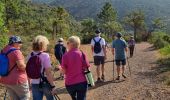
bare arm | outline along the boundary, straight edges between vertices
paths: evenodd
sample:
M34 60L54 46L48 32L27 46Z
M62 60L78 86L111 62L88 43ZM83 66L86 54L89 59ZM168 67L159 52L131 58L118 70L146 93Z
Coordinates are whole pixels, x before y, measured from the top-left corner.
M25 66L25 61L23 60L19 60L17 61L16 61L18 68L19 69L25 71L26 65Z
M105 59L107 57L106 53L106 49L105 45L102 45L102 46L104 53Z
M64 74L66 73L66 70L60 66L59 65L60 72Z
M125 48L126 56L128 52L128 47Z
M92 54L94 51L94 47L92 45L91 48Z
M112 48L112 53L114 57L115 52L115 48Z

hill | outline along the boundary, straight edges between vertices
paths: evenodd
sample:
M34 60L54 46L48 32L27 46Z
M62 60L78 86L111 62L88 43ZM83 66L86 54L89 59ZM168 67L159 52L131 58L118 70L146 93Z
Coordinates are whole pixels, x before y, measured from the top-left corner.
M170 19L170 10L167 9L170 9L170 0L134 0L33 0L33 2L40 3L46 3L52 6L63 6L77 19L81 19L90 17L91 18L96 18L96 14L100 11L100 9L104 4L104 2L110 1L113 5L116 10L117 8L119 19L120 19L129 12L135 9L142 9L146 14L147 19L149 20L156 17L161 17L167 20Z

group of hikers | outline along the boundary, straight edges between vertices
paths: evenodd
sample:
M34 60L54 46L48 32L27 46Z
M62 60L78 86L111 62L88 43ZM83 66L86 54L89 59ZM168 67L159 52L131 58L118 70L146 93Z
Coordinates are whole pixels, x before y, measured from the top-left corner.
M33 100L42 100L45 95L47 100L55 100L56 90L55 82L54 84L55 79L52 74L52 68L49 53L46 52L48 47L49 41L45 36L39 35L34 38L32 42L32 51L25 59L22 53L21 49L22 45L22 39L18 36L12 36L9 38L9 42L7 46L2 49L0 55L0 83L4 85L8 92L10 96L11 100L29 100L31 95L30 96L30 91L32 91L32 96ZM88 59L85 53L79 49L81 44L80 38L77 36L70 36L67 41L67 46L68 47L64 46L64 42L63 38L59 38L56 45L54 49L56 58L60 64L58 67L61 73L60 78L65 80L65 86L72 99L73 100L86 100L86 94L88 89L88 85L87 80L83 72L90 69L90 64ZM129 40L127 44L123 38L121 33L116 33L115 37L116 37L112 44L112 52L114 60L117 66L117 76L116 80L120 80L121 74L123 78L127 77L124 72L125 72L125 68L128 48L129 45L130 52L130 56L132 58L135 44L133 37ZM105 73L104 65L107 58L107 50L106 43L105 39L101 37L101 33L100 30L95 30L95 37L91 41L91 49L93 54L94 60L94 64L96 67L97 79L96 83L105 81ZM1 69L3 67L9 67L4 75ZM9 63L2 63L3 61ZM121 69L119 69L122 68L122 72Z

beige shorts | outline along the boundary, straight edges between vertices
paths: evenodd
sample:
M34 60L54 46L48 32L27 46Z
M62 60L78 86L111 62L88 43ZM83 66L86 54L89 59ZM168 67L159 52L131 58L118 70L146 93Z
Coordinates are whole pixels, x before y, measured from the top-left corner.
M22 83L24 84L14 85L5 85L6 88L8 93L9 93L10 96L12 100L29 100L30 96L29 86L28 83Z

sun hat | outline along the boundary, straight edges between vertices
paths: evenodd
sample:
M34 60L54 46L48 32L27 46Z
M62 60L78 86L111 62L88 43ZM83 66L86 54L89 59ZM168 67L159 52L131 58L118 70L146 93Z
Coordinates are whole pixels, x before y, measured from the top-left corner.
M9 39L9 44L17 43L22 44L23 43L20 37L18 36L11 36Z

